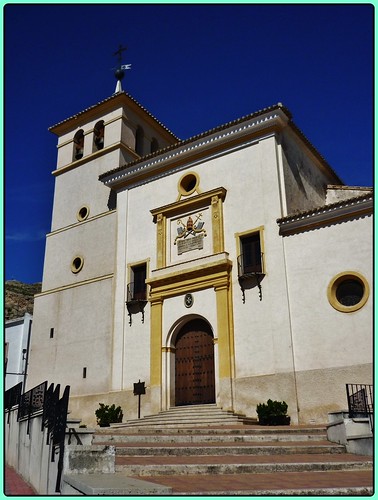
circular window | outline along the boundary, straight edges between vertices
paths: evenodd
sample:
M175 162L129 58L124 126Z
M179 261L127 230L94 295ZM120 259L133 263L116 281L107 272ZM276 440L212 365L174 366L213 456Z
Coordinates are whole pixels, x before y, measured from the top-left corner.
M76 274L77 273L82 269L84 262L83 258L79 256L78 256L74 258L71 264L71 271Z
M197 174L195 173L189 173L180 178L179 185L178 184L179 192L183 195L189 195L193 193L196 189L199 183L199 178Z
M77 214L77 219L80 221L82 221L88 218L89 214L89 207L85 206L84 206L80 208Z
M337 310L343 312L353 312L363 307L367 300L369 295L369 287L365 278L358 273L352 272L348 272L346 273L342 273L336 276L331 282L328 288L328 299L331 305Z

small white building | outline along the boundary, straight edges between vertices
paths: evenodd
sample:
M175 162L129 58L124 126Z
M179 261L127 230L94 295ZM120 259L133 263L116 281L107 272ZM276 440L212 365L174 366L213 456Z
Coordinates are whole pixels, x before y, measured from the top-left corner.
M181 405L215 403L220 407L256 417L256 405L269 399L286 400L293 423L325 423L328 412L346 408L345 383L372 383L372 227L373 197L371 188L347 187L296 126L288 109L280 103L183 141L181 141L128 94L121 91L49 129L59 138L51 232L47 235L42 292L36 296L28 388L45 380L71 386L71 412L92 423L99 402L121 405L126 419L136 416L137 404L132 385L140 380L146 383L146 394L142 396L142 415Z
M4 352L5 370L5 391L21 382L23 383L23 387L24 389L27 376L28 353L30 344L32 324L32 315L25 313L24 317L5 321L5 348Z

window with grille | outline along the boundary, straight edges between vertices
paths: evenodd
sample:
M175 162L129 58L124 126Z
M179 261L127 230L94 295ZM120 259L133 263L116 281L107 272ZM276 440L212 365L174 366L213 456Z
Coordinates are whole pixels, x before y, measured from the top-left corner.
M146 290L146 275L147 267L146 263L145 263L130 267L130 275L131 281L128 287L128 301L146 300L147 295Z
M260 231L252 234L240 238L240 244L241 254L239 258L239 274L259 273L263 272L262 261L262 256L260 236Z

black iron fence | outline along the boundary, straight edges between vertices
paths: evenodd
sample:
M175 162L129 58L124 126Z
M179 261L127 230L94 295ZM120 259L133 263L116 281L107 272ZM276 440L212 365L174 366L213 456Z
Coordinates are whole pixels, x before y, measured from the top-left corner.
M47 438L46 445L52 445L51 462L55 462L55 457L58 453L58 471L55 491L59 494L63 466L64 448L68 409L70 386L66 386L61 399L60 396L60 385L51 384L47 389L48 383L46 381L21 395L22 382L5 392L5 410L9 410L18 403L18 410L17 421L23 420L27 418L27 434L30 435L30 422L32 417L39 413L42 419L41 432L47 427Z
M349 418L369 418L370 426L372 433L373 431L373 412L374 408L373 385L359 384L346 384L346 388L348 405Z
M21 382L4 392L4 410L9 412L8 413L8 419L7 421L9 425L10 419L10 411L12 407L19 405L20 400L22 392L22 382Z
M41 384L22 394L20 400L18 411L18 415L17 419L18 421L26 417L27 417L28 421L27 430L28 435L30 431L30 421L32 416L39 412L43 410L44 398L47 386L47 380Z

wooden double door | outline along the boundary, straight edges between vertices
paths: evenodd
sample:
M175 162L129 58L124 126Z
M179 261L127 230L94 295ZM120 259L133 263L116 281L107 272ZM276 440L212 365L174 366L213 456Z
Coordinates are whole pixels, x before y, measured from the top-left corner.
M200 319L194 319L185 324L178 334L175 347L175 406L198 404L204 404L215 403L215 384L214 361L214 351L213 336L209 325L204 321Z

